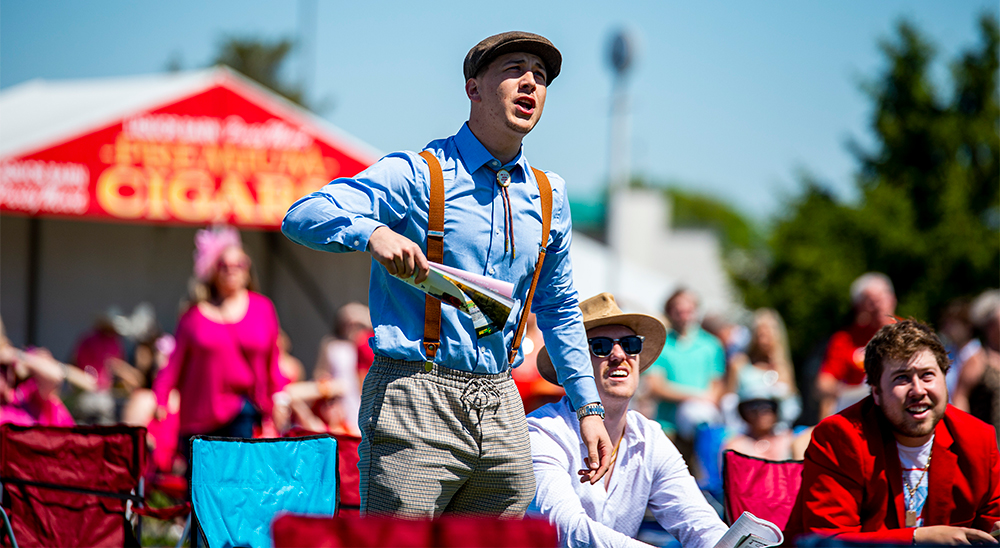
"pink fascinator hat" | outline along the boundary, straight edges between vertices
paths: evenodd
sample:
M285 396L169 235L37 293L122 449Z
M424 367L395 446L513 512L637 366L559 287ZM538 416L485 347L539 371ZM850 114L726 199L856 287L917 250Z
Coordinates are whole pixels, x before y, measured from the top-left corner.
M194 263L194 274L199 281L206 282L214 275L219 259L224 251L232 246L242 250L242 244L238 229L225 225L216 225L196 231L195 240Z

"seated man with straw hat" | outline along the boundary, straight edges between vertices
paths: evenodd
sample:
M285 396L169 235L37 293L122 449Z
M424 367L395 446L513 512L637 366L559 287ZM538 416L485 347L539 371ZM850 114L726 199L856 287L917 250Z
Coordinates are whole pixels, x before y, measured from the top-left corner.
M637 390L640 373L652 363L663 348L667 330L660 321L649 315L623 313L610 293L603 293L580 303L597 387L605 410L604 423L614 444L610 468L602 481L593 485L578 478L585 476L587 449L580 437L576 412L567 398L555 403L546 405L527 415L537 492L532 506L556 525L562 546L648 546L635 540L647 506L660 524L686 547L713 547L728 529L702 495L679 452L664 434L658 424L629 409L629 401ZM556 374L545 348L538 357L538 372L549 382L556 383Z

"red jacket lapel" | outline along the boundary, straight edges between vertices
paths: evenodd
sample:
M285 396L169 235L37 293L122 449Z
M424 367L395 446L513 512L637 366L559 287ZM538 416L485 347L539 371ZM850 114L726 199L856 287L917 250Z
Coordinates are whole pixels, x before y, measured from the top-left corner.
M944 417L937 425L935 429L935 436L931 456L931 464L928 471L928 497L923 511L924 525L950 524L951 513L955 506L955 502L952 498L956 474L960 474L957 455L950 449L954 440L946 424L948 420Z

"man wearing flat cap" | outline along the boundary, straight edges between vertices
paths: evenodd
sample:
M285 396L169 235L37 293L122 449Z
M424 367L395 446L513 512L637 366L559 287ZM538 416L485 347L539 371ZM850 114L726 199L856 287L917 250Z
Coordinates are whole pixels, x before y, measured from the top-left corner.
M656 423L627 407L638 386L640 374L657 358L665 343L666 329L660 321L648 315L623 313L610 293L602 293L581 303L593 371L605 410L604 422L614 444L610 467L602 482L595 484L578 481L573 471L583 472L586 449L577 431L578 418L567 398L529 413L528 420L537 490L534 506L557 527L561 546L572 547L649 546L635 539L647 507L661 526L679 540L684 547L711 548L725 534L727 528L703 496L680 454ZM558 382L547 345L538 356L538 371L545 379L554 383Z
M362 513L424 518L436 517L444 512L511 517L522 516L535 491L524 410L510 372L521 360L520 341L528 311L533 310L573 409L580 411L580 434L588 449L587 480L597 483L606 471L612 449L601 419L603 412L586 351L586 340L570 265L571 219L564 181L556 174L531 168L520 143L542 116L547 87L560 72L561 54L546 38L526 32L510 32L488 37L470 50L464 61L465 89L471 104L469 119L455 135L429 143L422 153L400 152L390 154L355 177L336 180L291 206L281 229L292 240L314 249L333 252L366 251L373 256L369 300L375 335L370 341L376 357L364 383L359 424L363 438L360 449ZM418 283L427 277L429 260L514 284L514 304L503 330L478 336L471 319L452 307L444 306L400 280L413 277Z

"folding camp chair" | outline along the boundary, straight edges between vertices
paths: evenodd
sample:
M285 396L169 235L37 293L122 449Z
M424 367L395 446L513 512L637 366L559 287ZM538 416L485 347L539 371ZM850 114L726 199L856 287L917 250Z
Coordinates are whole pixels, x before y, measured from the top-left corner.
M142 505L142 474L146 457L145 428L122 426L82 426L78 427L18 426L7 424L0 426L0 481L3 487L3 507L10 518L14 539L4 538L4 545L34 546L114 546L137 545L141 532L140 517L134 532L128 519L133 505Z
M786 526L801 485L803 462L795 460L774 461L753 457L731 450L726 450L723 455L723 475L724 503L727 522L731 525L746 510L760 518L770 521L783 530Z
M559 545L556 528L545 519L528 518L517 520L460 516L443 516L434 520L410 520L385 517L364 517L349 515L325 518L285 514L276 519L273 526L274 544L276 548L308 546L329 548L342 547L373 547L390 546L410 548L441 547L525 547L553 548Z
M358 467L359 458L358 447L362 437L345 434L335 434L337 445L339 481L338 492L338 515L359 515L361 503L360 492L360 475Z
M191 439L191 498L193 506L192 535L200 530L201 538L209 548L237 546L270 547L271 520L279 511L318 515L333 516L336 510L338 486L337 441L329 434L297 438L249 439L196 436Z
M337 441L338 471L339 477L337 515L349 514L360 515L360 475L358 467L359 457L358 448L362 437L348 434L332 434ZM321 433L299 427L294 427L285 433L283 437L302 437L316 435Z

